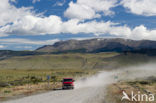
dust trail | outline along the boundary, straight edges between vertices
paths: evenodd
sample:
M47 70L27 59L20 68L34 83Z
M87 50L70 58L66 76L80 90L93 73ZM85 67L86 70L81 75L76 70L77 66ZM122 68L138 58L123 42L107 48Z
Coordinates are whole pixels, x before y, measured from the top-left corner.
M141 65L128 67L126 68L122 68L111 71L105 71L101 72L94 76L87 78L86 78L76 81L75 85L76 89L80 88L89 87L94 87L107 86L109 84L114 83L121 80L130 80L138 78L143 78L151 76L156 76L156 64L152 63L147 64Z
M94 76L87 78L82 79L75 82L75 87L76 89L80 88L91 87L98 87L102 86L115 82L115 79L111 78L115 75L114 74L113 72L108 72L104 71L106 72L101 72Z
M135 66L132 66L122 70L122 69L118 71L118 74L116 75L119 75L119 80L131 80L139 78L143 78L143 79L148 77L151 76L156 76L156 64L152 63L149 63L147 64Z
M104 99L106 93L105 90L106 90L106 86L112 83L119 82L117 81L124 80L139 78L142 78L150 76L156 76L156 64L152 63L150 64L143 65L137 66L133 66L125 68L122 68L111 71L107 71L99 72L97 75L76 81L75 85L76 87L76 89L72 90L65 90L53 91L46 93L30 96L15 100L14 100L3 102L1 103L105 103L102 101L105 101L105 97Z
M138 66L133 66L125 68L122 68L110 71L103 71L94 76L83 79L76 81L75 85L77 90L84 88L92 88L93 90L98 89L92 94L91 92L90 94L90 98L85 101L84 103L103 103L104 100L105 102L105 98L104 98L106 94L106 87L110 84L115 83L122 80L133 80L137 78L145 78L151 76L156 76L156 64L151 63L151 64L140 65Z

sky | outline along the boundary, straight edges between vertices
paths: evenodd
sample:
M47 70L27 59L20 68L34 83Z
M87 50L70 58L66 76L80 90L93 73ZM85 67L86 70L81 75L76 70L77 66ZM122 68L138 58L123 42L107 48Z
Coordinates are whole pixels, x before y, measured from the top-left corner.
M64 40L75 39L79 40L91 38L120 38L138 40L156 40L156 0L0 0L0 50L34 50L44 45L51 45L59 41Z

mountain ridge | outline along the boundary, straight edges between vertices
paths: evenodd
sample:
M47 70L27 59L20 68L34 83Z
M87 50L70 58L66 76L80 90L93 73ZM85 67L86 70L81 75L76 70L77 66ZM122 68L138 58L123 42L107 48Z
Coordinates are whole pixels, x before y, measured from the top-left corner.
M41 47L37 49L36 50L36 51L41 52L84 52L88 53L105 52L112 52L112 51L116 52L131 51L143 49L156 49L156 41L146 40L133 40L129 39L115 38L103 39L105 38L96 38L96 39L78 40L73 40L75 39L65 41L61 41L57 42L52 45L46 45Z

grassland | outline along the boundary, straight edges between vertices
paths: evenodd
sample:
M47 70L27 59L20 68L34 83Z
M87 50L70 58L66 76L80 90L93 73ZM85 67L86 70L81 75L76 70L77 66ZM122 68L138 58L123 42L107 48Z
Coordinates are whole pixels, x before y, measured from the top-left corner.
M96 70L89 70L85 69L87 70L77 69L47 69L31 70L20 69L12 70L6 70L2 69L4 70L0 70L0 81L3 82L9 82L7 83L11 82L10 83L13 81L16 82L15 80L22 82L27 82L25 81L30 82L27 80L32 79L41 79L37 81L41 82L39 81L43 82L46 81L48 75L52 77L57 77L57 81L59 81L64 77L76 77L74 78L80 77L84 75L89 75L93 73L95 73Z
M107 53L98 53L92 54L86 53L80 54L82 53L77 53L55 54L51 54L24 56L16 56L12 57L2 60L0 60L0 101L2 97L3 98L10 97L14 95L19 95L32 92L35 92L47 90L47 86L48 86L48 90L51 89L49 90L56 88L60 86L60 82L63 77L70 77L79 78L85 76L89 76L94 74L98 71L105 70L109 70L119 68L125 66L132 65L136 65L140 63L146 63L151 60L153 60L154 59L145 55L135 54L121 54L113 52L109 52ZM48 74L51 78L50 79L50 83L48 84L47 78Z
M81 77L89 76L94 74L98 71L94 70L90 70L74 69L47 69L29 70L22 69L10 70L6 69L8 70L2 69L4 70L0 70L0 101L3 100L7 99L14 96L25 95L29 95L33 93L39 92L43 92L49 90L55 89L56 88L60 88L61 86L61 82L62 78L67 77L72 77L76 79L80 78ZM50 76L50 79L48 80L47 81L47 76Z
M112 84L109 86L108 86L107 90L107 94L106 96L107 102L112 103L120 103L121 101L122 96L124 95L122 93L124 90L131 99L131 93L133 90L134 94L138 94L139 91L139 95L142 94L147 94L147 95L151 94L151 93L155 95L156 93L156 77L150 77L146 79L135 80L131 81L124 81ZM128 103L133 103L135 102L133 101L132 101L125 100L121 102ZM136 101L135 103L145 103L146 97L145 99L144 97L144 101ZM155 96L155 101L149 102L147 101L146 103L156 103L156 98Z
M113 52L109 52L107 53L97 53L93 54L85 53L87 54L76 53L58 54L57 55L53 54L43 55L23 56L17 56L2 60L0 60L0 69L27 69L25 70L32 69L109 69L121 67L121 66L136 65L140 63L146 63L152 59L153 58L146 55L136 54L121 54Z
M90 69L94 68L94 66L98 65L98 63L102 64L106 64L108 63L107 61L103 61L102 59L112 57L118 55L118 53L107 53L89 54L81 54L77 53L73 54L70 53L70 54L48 55L44 55L26 56L20 56L12 57L8 59L2 60L0 62L0 69L83 69Z

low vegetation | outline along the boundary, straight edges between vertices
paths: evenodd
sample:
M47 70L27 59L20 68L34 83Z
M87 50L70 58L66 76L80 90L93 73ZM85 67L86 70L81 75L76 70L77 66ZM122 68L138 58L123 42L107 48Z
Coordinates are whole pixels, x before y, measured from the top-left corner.
M121 101L121 99L123 95L124 94L122 94L124 90L126 92L124 93L128 93L127 94L131 99L131 93L133 90L134 94L137 94L136 99L138 100L138 95L144 94L148 95L151 94L155 95L156 93L156 77L149 77L149 78L137 80L131 81L124 81L112 84L109 87L108 85L107 92L107 96L106 94L107 102L112 103L120 103ZM155 101L146 101L145 102L146 98L142 98L145 100L143 101L136 101L135 103L156 103L156 98L155 96ZM125 100L121 102L128 103L133 103L135 102L133 101L132 101Z
M92 75L96 73L96 70L91 70L73 69L46 69L30 70L22 69L10 70L6 70L2 69L4 70L0 70L0 101L3 97L3 100L5 100L5 98L11 97L14 95L19 95L24 94L26 95L38 92L55 89L55 88L59 88L61 86L61 82L62 78L67 77L72 77L76 79L82 77Z
M93 53L95 54L87 53L82 53L84 54L79 53L75 53L57 54L40 55L24 56L17 56L2 60L0 60L0 69L27 69L25 70L32 69L101 69L112 69L121 67L126 66L132 65L136 65L140 63L146 63L151 60L154 61L152 57L146 55L136 54L126 53L121 54L113 52L109 52L105 53Z
M79 78L83 76L87 76L95 74L97 71L106 70L116 69L125 66L131 65L135 65L141 63L146 63L151 60L153 60L152 57L148 57L147 55L133 54L125 53L127 54L121 54L113 52L109 52L105 53L82 53L84 54L79 53L75 53L53 54L31 55L19 56L15 56L3 59L0 60L0 99L5 98L11 97L14 95L28 94L35 93L40 91L51 90L60 87L62 78L67 77L74 77L75 79Z
M104 68L105 64L108 64L107 60L102 60L104 59L116 56L116 55L120 55L117 53L107 53L89 54L72 53L69 53L65 54L56 54L42 55L24 56L19 56L13 57L3 60L0 61L0 69L76 69L91 69Z

